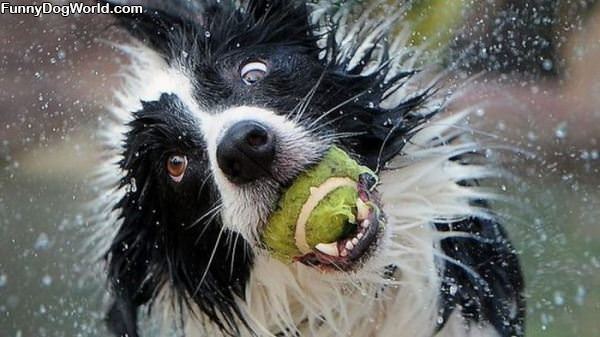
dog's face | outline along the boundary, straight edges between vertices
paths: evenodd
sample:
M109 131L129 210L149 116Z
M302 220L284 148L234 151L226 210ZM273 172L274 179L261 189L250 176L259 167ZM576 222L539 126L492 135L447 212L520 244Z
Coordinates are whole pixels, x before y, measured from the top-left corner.
M186 299L190 299L218 324L235 329L235 297L244 297L244 285L252 268L252 256L261 249L260 234L282 191L302 172L316 163L333 143L343 148L374 171L401 151L406 133L434 113L435 109L418 111L428 94L427 90L394 102L386 101L414 73L398 71L388 53L384 28L375 26L341 48L335 37L335 24L313 23L312 13L305 5L292 1L249 1L240 7L228 2L207 2L198 18L186 18L154 9L142 15L119 17L120 23L161 57L161 67L178 74L184 82L177 90L165 92L154 100L145 102L129 121L120 164L125 174L120 184L130 188L118 205L123 222L108 254L110 276L116 292L134 307L151 299L167 281ZM378 243L375 239L353 258L358 261Z

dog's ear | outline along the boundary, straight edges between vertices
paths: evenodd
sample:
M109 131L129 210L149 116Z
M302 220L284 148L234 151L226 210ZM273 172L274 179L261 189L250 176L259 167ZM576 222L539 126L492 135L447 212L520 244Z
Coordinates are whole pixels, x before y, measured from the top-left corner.
M296 14L293 10L290 12L291 9L295 9L303 7L298 1L288 0L249 0L247 7L249 12L258 20L262 18L267 18L275 16L286 15L291 15Z
M126 4L125 2L112 0L100 0L110 7L119 26L124 28L134 37L158 51L164 54L168 54L171 35L175 32L179 31L192 24L194 19L189 14L185 15L186 9L171 5L167 7L163 6L143 6L143 11L140 13L133 13L125 14L114 10L116 6L122 6ZM201 20L199 17L194 20Z
M286 0L249 0L247 3L247 12L252 15L256 24L264 32L269 32L270 40L285 41L306 42L310 44L314 42L311 38L312 30L309 21L309 11L304 1Z

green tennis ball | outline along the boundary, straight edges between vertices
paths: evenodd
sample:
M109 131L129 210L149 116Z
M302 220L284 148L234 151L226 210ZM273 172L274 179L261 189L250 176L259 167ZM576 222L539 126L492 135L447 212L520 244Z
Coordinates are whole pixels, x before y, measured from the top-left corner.
M342 150L336 147L332 147L320 162L311 169L302 173L288 189L284 191L262 234L263 242L269 251L277 258L285 262L289 262L295 257L306 254L308 250L313 250L318 243L328 243L333 242L343 237L355 229L358 196L357 183L360 175L364 173L374 174L366 167L360 165L352 159ZM301 215L305 221L304 231L305 235L300 235L303 240L298 241L297 225L300 219ZM312 210L307 215L307 209ZM312 203L313 208L309 207Z
M346 235L355 227L356 202L358 195L356 188L343 186L338 188L327 195L311 213L306 226L306 240L309 246L313 247L319 243L326 243L333 242Z

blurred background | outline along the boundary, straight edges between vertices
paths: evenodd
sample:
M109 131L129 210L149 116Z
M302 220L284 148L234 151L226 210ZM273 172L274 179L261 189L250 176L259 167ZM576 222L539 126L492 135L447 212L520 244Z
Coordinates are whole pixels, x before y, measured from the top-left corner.
M513 202L497 206L509 219L509 231L522 256L527 285L528 311L527 336L598 336L600 328L600 149L600 7L595 1L543 0L524 1L510 0L414 0L389 2L396 5L408 2L408 13L401 23L413 25L412 43L430 51L430 58L448 67L453 66L465 78L477 74L454 108L486 103L476 114L476 128L490 140L522 151L503 160L516 178L502 185L501 192L511 197ZM82 262L81 248L82 230L88 226L88 215L84 209L95 193L89 179L99 161L97 133L107 115L104 107L120 84L119 73L128 60L105 41L127 41L126 37L111 25L111 18L103 15L61 17L57 15L33 16L0 14L0 337L87 336L107 336L101 321L103 315L101 281L85 277L91 267Z

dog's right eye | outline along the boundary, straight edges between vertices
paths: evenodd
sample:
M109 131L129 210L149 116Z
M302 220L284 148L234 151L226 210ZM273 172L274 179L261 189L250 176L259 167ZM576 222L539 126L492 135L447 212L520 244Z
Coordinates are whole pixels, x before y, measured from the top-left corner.
M167 170L171 179L178 183L182 180L184 175L187 168L188 162L187 157L182 155L173 155L168 158L167 163Z
M248 63L243 66L240 71L243 82L247 85L252 85L262 80L266 76L267 72L267 66L264 62L258 61L254 61Z

